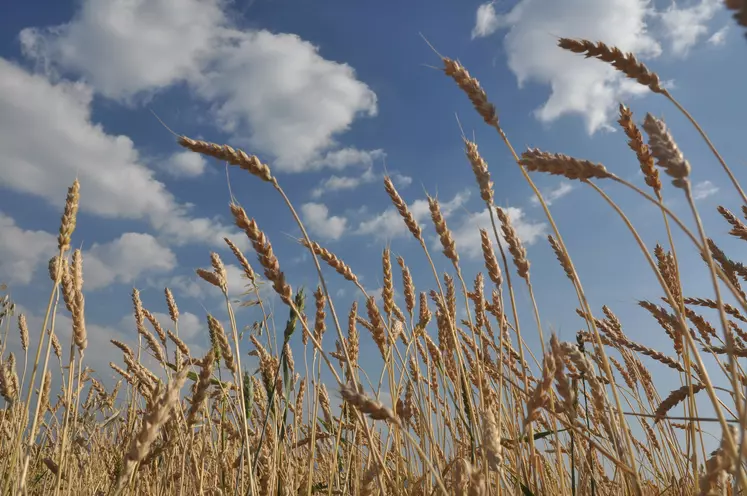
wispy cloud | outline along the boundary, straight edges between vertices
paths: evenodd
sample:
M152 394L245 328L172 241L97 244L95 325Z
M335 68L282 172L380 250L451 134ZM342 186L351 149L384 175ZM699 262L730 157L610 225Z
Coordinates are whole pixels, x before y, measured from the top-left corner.
M721 46L725 44L727 34L729 31L730 25L726 25L711 35L708 40L708 43L713 46Z
M561 198L569 194L574 188L573 184L567 181L563 181L558 184L557 187L543 191L542 194L545 201L548 205L550 205ZM539 199L534 195L530 197L530 202L534 205L539 205Z
M382 180L383 175L375 174L371 166L358 176L343 176L333 175L321 181L317 187L312 190L311 197L314 199L318 199L328 193L337 191L352 190L366 184L370 184ZM396 186L402 188L409 186L412 182L412 177L396 173L389 174Z
M472 31L472 39L489 36L500 28L499 20L494 7L494 3L492 1L481 5L477 9L475 26Z
M719 191L719 188L710 181L709 180L705 180L694 185L693 190L693 196L695 200L702 200L714 195Z
M700 0L685 7L680 6L673 2L659 15L663 26L663 35L669 42L672 53L677 56L685 56L694 45L708 33L707 23L722 6L723 2L719 0Z

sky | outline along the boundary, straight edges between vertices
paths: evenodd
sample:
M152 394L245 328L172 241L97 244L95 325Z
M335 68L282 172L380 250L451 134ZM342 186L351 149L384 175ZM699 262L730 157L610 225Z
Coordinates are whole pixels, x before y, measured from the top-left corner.
M168 327L163 287L171 287L181 310L180 334L198 355L207 345L206 311L227 322L225 306L218 292L195 276L195 268L208 267L214 250L229 264L230 294L239 298L244 281L222 238L227 235L242 247L257 271L260 267L246 239L231 223L228 188L267 234L291 286L312 292L318 283L314 266L296 239L301 235L283 201L270 186L245 172L181 149L173 133L239 147L267 162L301 216L311 236L348 263L371 294L381 293L381 250L388 245L411 266L418 292L435 287L426 259L391 206L381 180L387 171L423 226L438 271L452 269L438 247L424 200L427 193L440 198L469 282L482 267L478 227L486 225L487 215L464 153L460 127L476 142L492 173L498 206L508 208L531 261L531 277L545 332L571 341L583 323L575 313L578 301L547 243L548 223L502 141L475 113L468 100L438 68L440 61L425 39L443 54L461 61L480 81L498 110L501 124L517 150L533 147L599 162L621 176L643 186L637 163L615 121L618 103L627 103L639 124L647 112L664 118L690 162L697 204L710 235L733 256L739 245L726 237L729 227L714 210L720 203L739 213L739 199L703 141L669 102L628 81L601 62L566 53L556 46L557 36L599 40L637 54L696 118L740 179L745 180L743 80L747 79L747 42L720 1L572 0L366 2L287 0L110 0L48 1L18 2L0 18L0 276L31 323L33 351L50 291L47 262L56 252L56 235L67 189L77 176L81 184L80 211L72 245L83 249L88 339L86 361L106 383L114 377L107 362L122 362L109 339L137 342L129 295L136 286L144 303ZM595 312L605 304L618 314L630 338L672 354L672 345L653 319L637 306L637 299L658 299L662 294L628 230L591 188L554 177L534 175L554 214ZM660 212L620 186L604 186L624 209L650 248L666 241ZM713 292L698 255L683 241L679 246L686 295L711 297ZM356 289L325 266L325 275L343 320L353 299L364 302ZM519 283L516 291L526 337L539 350L527 289ZM665 181L665 201L692 227L692 220L681 193ZM363 367L378 376L377 349L368 336L363 338ZM289 313L268 288L262 291L280 329ZM239 325L250 325L259 318L256 307L238 311ZM57 323L59 333L69 333L69 317L62 307ZM334 335L328 330L324 347L334 350ZM395 263L395 281L401 298L399 271Z

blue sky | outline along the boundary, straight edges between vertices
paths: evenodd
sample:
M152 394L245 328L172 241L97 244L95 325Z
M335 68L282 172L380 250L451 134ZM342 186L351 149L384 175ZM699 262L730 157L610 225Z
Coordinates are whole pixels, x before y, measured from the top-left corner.
M441 53L460 60L482 83L498 110L502 124L517 150L530 146L601 162L617 174L643 185L635 158L615 124L617 102L626 102L639 123L647 111L664 117L691 163L699 207L713 237L731 254L737 247L714 208L720 203L738 213L740 203L708 149L670 103L645 92L600 62L566 54L555 46L556 35L601 40L635 52L672 87L673 94L695 115L739 178L744 179L743 82L747 76L745 39L718 0L651 2L644 0L522 0L518 2L355 2L172 0L84 0L76 2L22 2L0 20L0 266L0 276L36 327L50 288L45 266L55 251L55 236L67 187L77 175L81 182L81 211L73 244L84 249L90 363L104 379L111 376L107 361L118 361L108 339L136 340L129 297L133 285L141 290L145 306L166 319L163 286L172 287L183 314L181 332L197 351L206 344L205 310L225 318L219 295L194 275L194 268L208 266L211 249L232 265L234 295L242 288L232 256L221 240L225 234L242 244L251 263L258 264L245 239L231 226L224 164L185 153L150 111L178 133L243 148L269 164L305 220L312 236L345 260L373 293L381 287L381 251L387 243L412 266L418 291L435 285L422 254L392 210L381 181L385 166L432 239L433 231L424 209L425 191L438 196L447 209L468 281L482 268L477 227L486 217L463 150L456 115L468 136L474 136L494 176L497 205L508 207L528 249L533 282L546 334L553 329L570 341L582 323L574 313L578 302L546 242L547 222L499 137L484 125L454 84L436 69L440 61L420 36L421 32ZM660 297L653 277L623 224L592 190L554 178L534 176L539 187L554 199L551 206L595 310L607 303L621 318L631 338L673 353L665 335L635 301ZM316 287L314 266L293 239L300 234L283 203L268 185L234 169L229 171L233 193L269 236L292 287ZM624 207L649 246L666 241L659 212L629 193L611 185L607 189ZM686 295L712 296L697 254L681 243ZM344 316L358 292L327 270L339 313ZM526 288L518 289L525 332L538 350ZM671 207L691 223L683 199L667 182L664 194ZM450 269L434 242L432 252L439 270ZM251 324L257 317L252 309L239 312L241 324ZM288 313L268 292L282 326ZM327 348L334 348L334 338L327 334ZM362 346L377 350L367 337Z

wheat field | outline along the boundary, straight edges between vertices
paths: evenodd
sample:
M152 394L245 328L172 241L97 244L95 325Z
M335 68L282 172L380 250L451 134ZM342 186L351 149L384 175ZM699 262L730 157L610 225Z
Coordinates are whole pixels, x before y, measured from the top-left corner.
M632 184L597 163L543 150L515 151L488 94L458 61L442 56L442 76L454 81L454 98L468 97L477 113L507 147L543 209L553 233L546 239L557 257L559 277L567 276L566 290L577 296L577 312L584 327L568 342L542 327L533 291L531 261L505 210L496 205L491 169L475 142L464 138L464 152L493 228L479 231L485 271L463 274L457 245L436 197L427 197L431 220L450 270L440 275L419 223L388 176L383 187L432 271L416 274L386 246L381 257L383 288L379 301L366 289L353 268L311 238L270 166L248 152L179 135L178 144L188 150L238 167L281 196L318 273L318 286L309 293L293 287L262 228L242 206L232 202L229 214L254 251L244 254L233 239L225 240L248 282L260 328L279 331L245 333L234 314L224 262L212 252L210 269L196 268L197 274L224 296L229 319L224 323L206 314L211 349L197 357L179 336L179 307L169 288L164 289L171 322L159 322L135 289L131 298L137 332L128 342L112 341L122 358L110 367L120 380L109 389L90 374L86 362L85 261L80 250L73 248L79 199L87 187L76 180L69 189L58 235L58 252L49 254L50 295L43 326L33 330L17 311L8 287L3 298L0 391L6 403L0 413L0 494L67 495L311 495L496 495L735 495L747 492L747 408L743 359L747 354L747 267L731 258L708 237L693 199L689 164L663 120L652 115L636 116L621 103L618 124L642 173L641 185ZM654 272L661 300L638 302L671 340L668 350L654 349L630 337L610 307L592 308L548 205L531 177L541 174L560 175L596 193L616 226L634 238L647 263L635 270ZM747 195L704 132L653 72L631 55L599 42L561 38L557 47L589 58L588 64L609 64L681 111L705 140L744 203L718 208L724 224L712 227L747 242ZM599 186L630 190L661 220L661 245L646 246L624 211ZM683 289L674 238L699 251L710 276L706 287ZM350 308L336 307L325 280L342 277L362 299ZM270 327L259 284L268 284L282 302L287 321L276 315ZM381 354L382 370L364 370L358 365L362 341ZM515 293L526 290L534 307L533 326L521 325ZM690 216L680 219L665 204L664 183L672 181L668 193L685 199ZM60 342L54 316L68 314L72 322L71 342ZM660 371L675 376L681 386L671 391L656 388ZM16 356L5 347L10 333L19 333L24 356ZM303 347L305 366L293 357L290 344ZM246 367L250 354L260 364L256 372ZM527 346L528 335L541 346Z

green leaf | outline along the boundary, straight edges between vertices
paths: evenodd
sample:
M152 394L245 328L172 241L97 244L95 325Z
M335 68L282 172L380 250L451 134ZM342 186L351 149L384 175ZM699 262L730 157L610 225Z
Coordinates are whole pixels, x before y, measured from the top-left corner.
M521 486L522 492L524 496L535 496L533 492L526 486L522 483Z
M327 433L332 433L332 426L326 422L323 418L319 417L318 418L319 423L324 427L324 428Z
M538 440L549 436L555 433L555 432L559 433L564 432L568 430L568 428L564 429L562 429L555 431L551 430L542 432L541 433L537 433L533 436L534 440Z
M570 430L567 428L563 429L560 429L556 431L551 430L538 433L535 433L533 437L534 440L539 440L554 434L555 432L559 433L564 432ZM511 443L515 443L515 440L508 438L502 438L502 442ZM528 435L521 438L521 442L528 442Z
M251 419L253 407L254 395L254 391L253 382L248 372L244 371L243 375L244 401L245 416L248 423Z
M292 335L295 331L296 325L299 317L298 313L291 308L289 318L287 322L286 327L284 333L284 343L287 343ZM296 294L294 299L294 303L298 311L299 312L303 312L305 305L305 296L303 287L301 287Z

